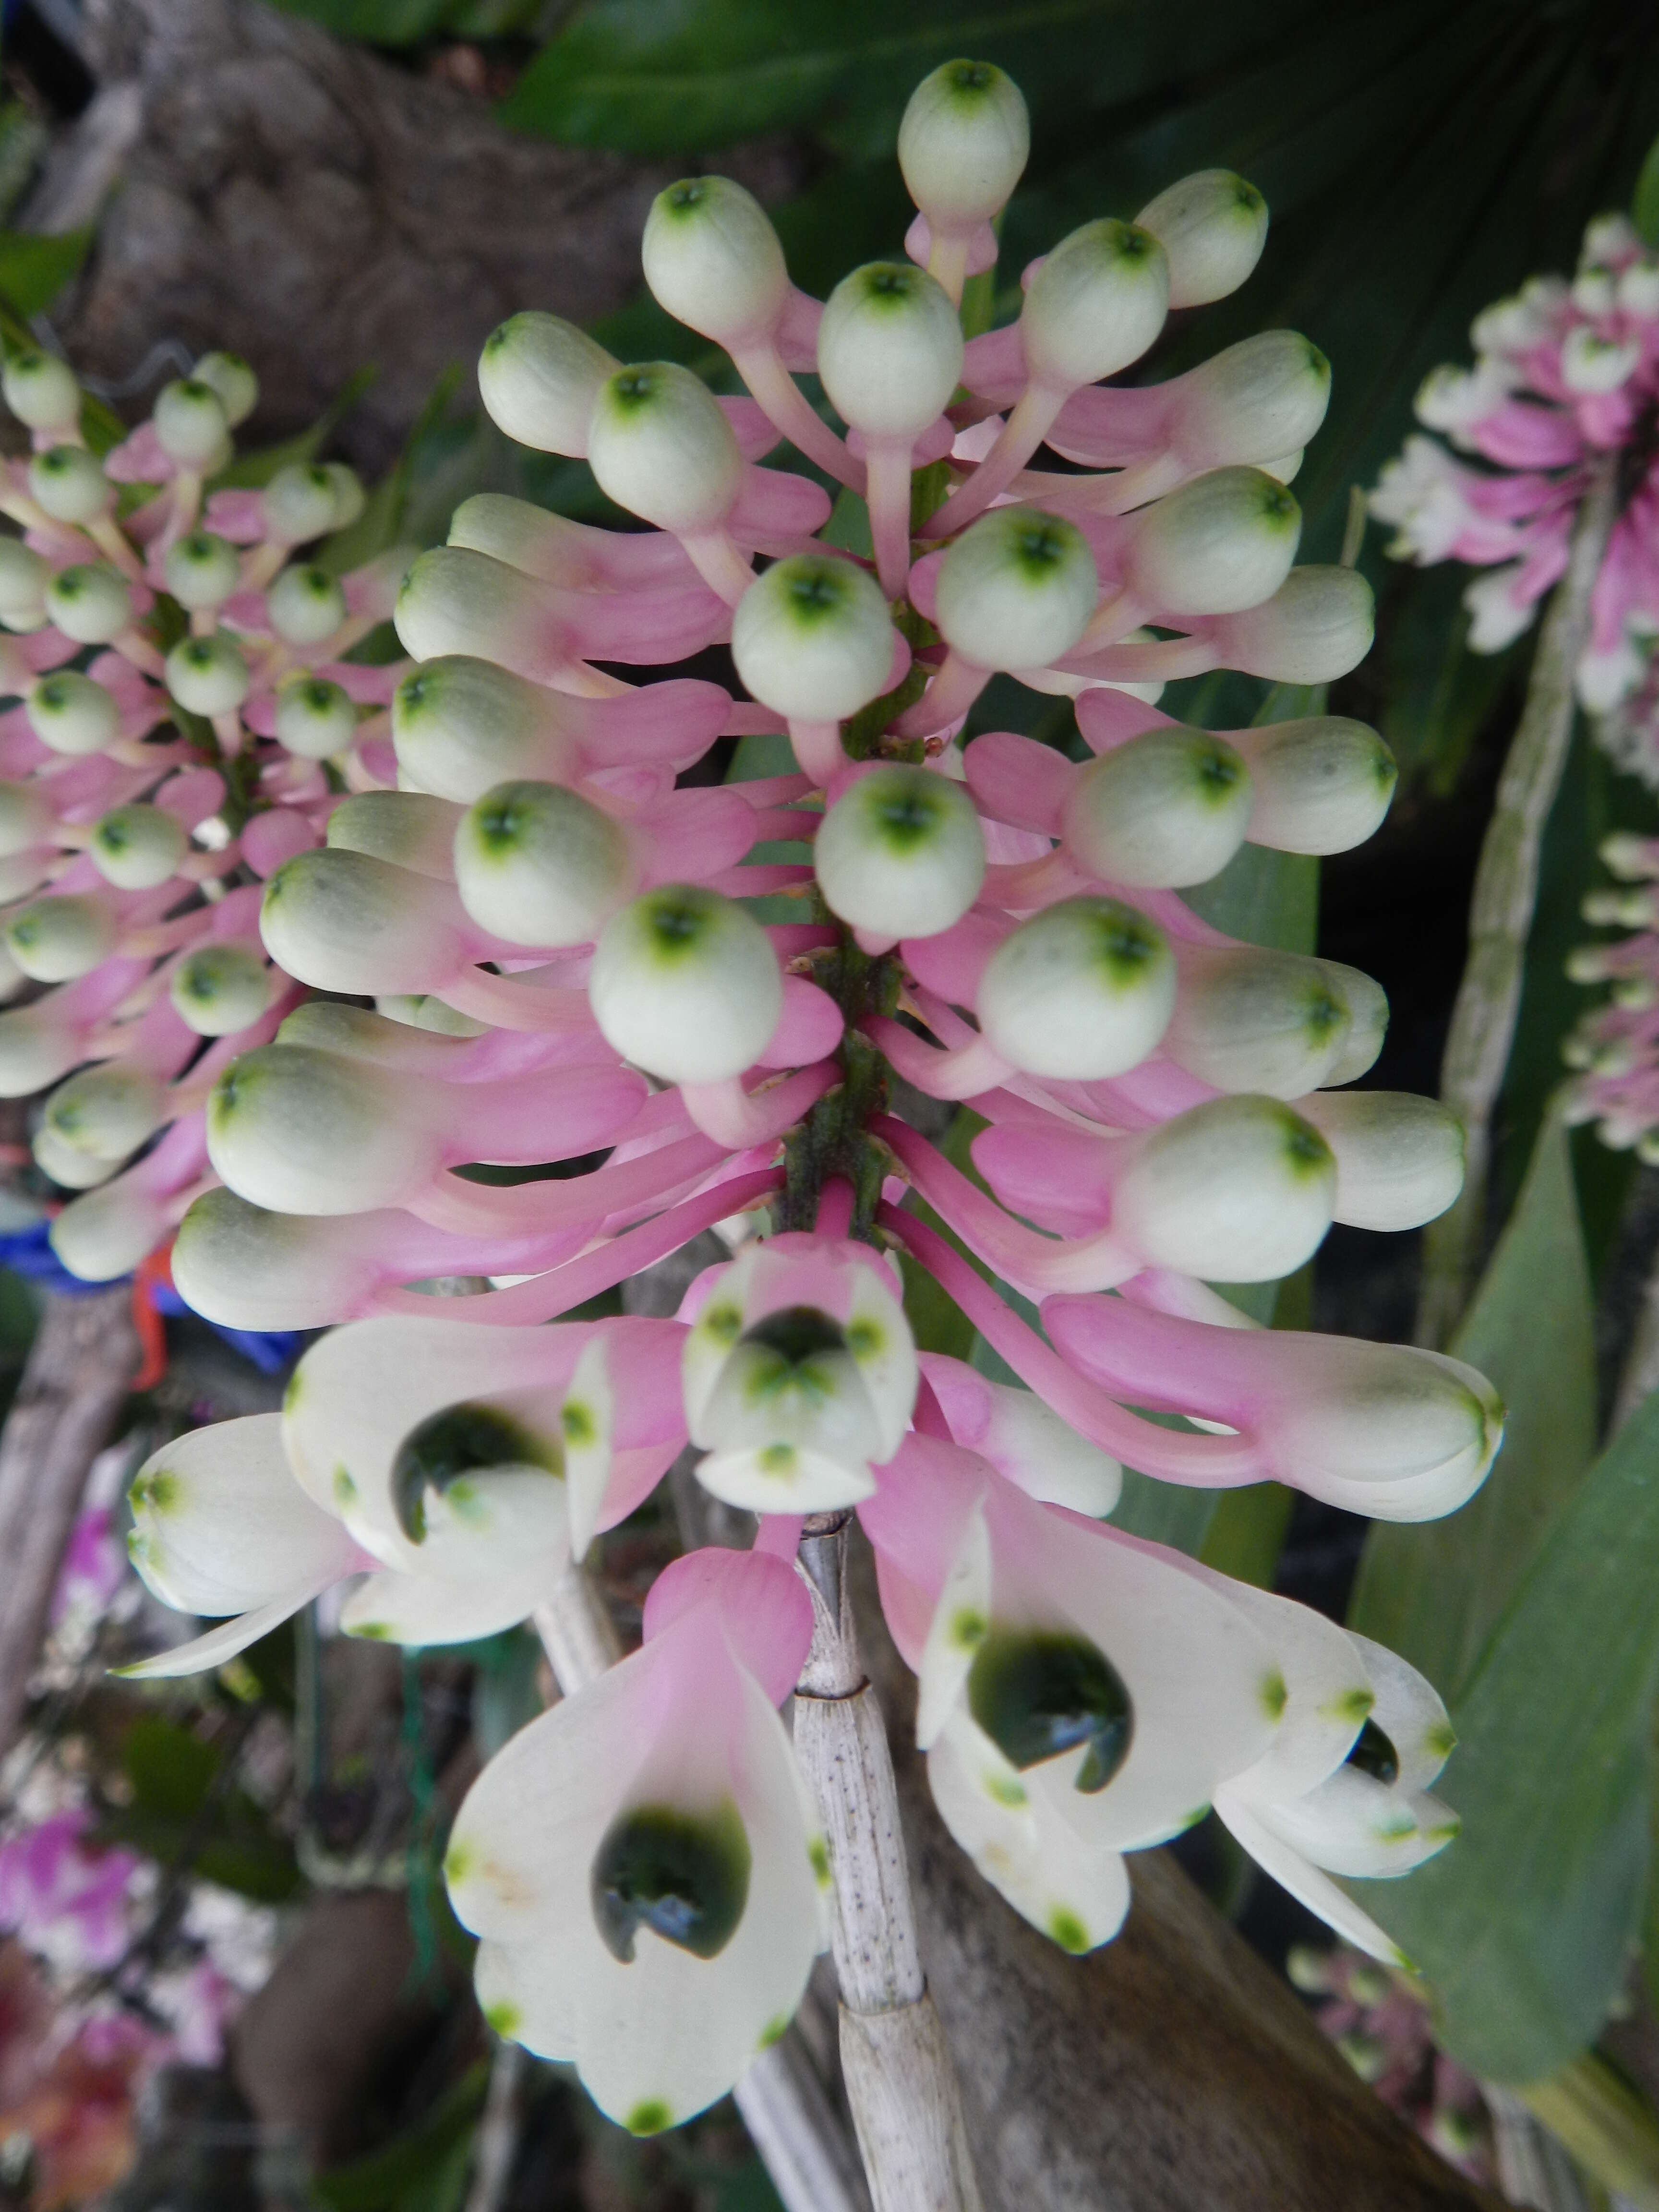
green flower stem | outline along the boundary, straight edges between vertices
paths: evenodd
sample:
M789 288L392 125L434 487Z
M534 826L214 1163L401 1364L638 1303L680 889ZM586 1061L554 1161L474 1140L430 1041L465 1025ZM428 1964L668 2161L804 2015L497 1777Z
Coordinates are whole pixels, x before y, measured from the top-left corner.
M1442 1099L1462 1121L1466 1133L1466 1177L1458 1203L1426 1230L1416 1338L1419 1344L1439 1348L1449 1341L1470 1297L1483 1243L1492 1143L1492 1116L1510 1057L1523 980L1524 957L1537 894L1541 839L1565 763L1574 720L1576 669L1589 631L1591 595L1617 513L1616 463L1611 456L1596 468L1575 530L1566 572L1552 597L1540 633L1523 711L1500 779L1494 811L1485 836L1471 903L1468 957L1456 1000L1442 1070Z

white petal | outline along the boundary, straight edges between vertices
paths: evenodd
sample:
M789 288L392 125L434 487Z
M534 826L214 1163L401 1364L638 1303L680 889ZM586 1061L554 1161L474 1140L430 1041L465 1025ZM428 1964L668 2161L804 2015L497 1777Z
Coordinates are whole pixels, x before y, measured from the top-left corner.
M854 1289L846 1326L849 1345L871 1397L877 1419L878 1441L872 1455L879 1462L891 1456L905 1435L915 1405L919 1374L915 1346L901 1304L872 1267L855 1266L850 1270Z
M1229 1786L1249 1801L1268 1802L1298 1796L1322 1781L1343 1763L1376 1698L1370 1677L1348 1633L1310 1608L1195 1566L1205 1580L1219 1585L1226 1596L1254 1621L1276 1656L1284 1691L1283 1716L1268 1751L1255 1765L1231 1779Z
M750 1285L759 1249L751 1243L728 1267L714 1271L714 1279L688 1334L682 1352L682 1373L686 1415L691 1441L705 1446L714 1441L702 1431L703 1415L724 1365L745 1325Z
M993 1584L991 1540L983 1512L976 1507L969 1516L959 1548L951 1566L933 1617L919 1671L916 1740L920 1748L930 1748L963 1694L972 1662L990 1625Z
M711 1494L736 1507L765 1514L827 1511L854 1506L873 1495L877 1486L866 1464L849 1464L781 1439L760 1449L710 1452L697 1464L697 1479Z
M421 1646L469 1642L521 1623L548 1595L552 1581L546 1573L496 1583L443 1580L433 1576L385 1570L368 1576L341 1608L341 1626L346 1633L367 1639Z
M1457 1832L1456 1818L1439 1801L1385 1784L1351 1765L1344 1765L1315 1790L1297 1799L1254 1808L1260 1821L1312 1863L1340 1875L1386 1880L1407 1872L1442 1849Z
M1120 1462L1080 1436L1031 1390L988 1383L993 1395L991 1416L984 1440L976 1449L1032 1497L1078 1511L1091 1518L1104 1518L1117 1504L1123 1484Z
M1400 1761L1400 1786L1410 1793L1425 1790L1439 1774L1455 1744L1456 1738L1443 1701L1426 1678L1389 1649L1353 1632L1346 1632L1358 1650L1377 1698L1371 1717L1394 1744Z
M1264 1826L1229 1787L1216 1795L1215 1810L1242 1846L1271 1877L1346 1941L1368 1954L1394 1966L1409 1968L1412 1963L1387 1934L1334 1881Z
M297 1612L336 1578L331 1575L290 1589L264 1606L227 1620L201 1636L152 1657L112 1671L125 1680L150 1680L180 1676L216 1668L252 1645Z
M298 1484L284 1455L279 1417L271 1413L226 1421L189 1431L149 1457L135 1479L130 1494L135 1520L129 1548L139 1574L157 1596L182 1611L209 1616L244 1613L303 1583L312 1591L351 1571L357 1554L340 1520L318 1509Z
M577 2052L578 2017L570 2002L561 1961L556 1951L532 1941L510 1946L486 1939L479 1944L474 1967L475 1992L484 2019L498 2035L515 2040L541 2057L561 2062L573 2061Z
M559 1411L564 1442L570 1549L578 1561L586 1556L601 1515L611 1471L615 1408L606 1348L602 1338L594 1338L584 1348Z

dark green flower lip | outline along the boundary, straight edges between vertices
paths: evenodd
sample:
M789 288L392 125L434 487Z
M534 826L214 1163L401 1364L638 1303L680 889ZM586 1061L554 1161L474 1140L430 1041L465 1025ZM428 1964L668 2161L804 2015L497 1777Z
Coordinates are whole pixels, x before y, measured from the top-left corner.
M1344 1763L1389 1787L1399 1780L1400 1761L1398 1751L1392 1740L1372 1717L1366 1717Z
M441 1497L465 1477L506 1466L537 1468L555 1477L563 1474L562 1455L556 1443L536 1434L501 1408L484 1402L464 1401L441 1409L410 1430L398 1447L392 1469L392 1497L400 1525L413 1542L423 1542L427 1532L425 1500L429 1492Z
M1134 1729L1133 1699L1121 1675L1099 1647L1076 1631L1013 1629L994 1626L979 1647L967 1678L969 1714L1014 1766L1022 1771L1085 1747L1073 1786L1091 1796L1106 1787L1128 1757Z
M746 1905L752 1861L749 1841L736 1806L728 1798L709 1812L696 1813L672 1804L641 1804L618 1814L600 1842L590 1870L590 1897L594 1922L607 1948L622 1965L635 1962L636 1936L642 1927L702 1960L713 1960L735 1935Z

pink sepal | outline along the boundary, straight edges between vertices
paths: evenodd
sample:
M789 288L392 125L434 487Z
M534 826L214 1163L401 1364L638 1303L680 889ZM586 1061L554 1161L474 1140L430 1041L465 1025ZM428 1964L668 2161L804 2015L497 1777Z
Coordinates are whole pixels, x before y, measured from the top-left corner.
M997 821L1050 837L1060 835L1061 815L1077 771L1075 765L1052 747L1010 732L990 732L977 737L965 752L966 781L980 808Z
M780 1705L796 1686L812 1636L812 1606L806 1590L790 1563L765 1552L708 1547L685 1555L662 1570L646 1600L642 1631L647 1644L676 1624L706 1607L716 1614L737 1661L760 1682L773 1704Z
M305 814L292 807L276 807L252 817L243 830L241 842L242 855L250 869L262 879L269 878L282 865L301 852L320 846L324 839Z
M991 222L986 222L975 225L969 232L966 266L969 277L982 275L995 268L1000 252L999 240ZM933 252L933 235L927 216L918 212L906 233L903 248L908 257L921 267L927 267Z

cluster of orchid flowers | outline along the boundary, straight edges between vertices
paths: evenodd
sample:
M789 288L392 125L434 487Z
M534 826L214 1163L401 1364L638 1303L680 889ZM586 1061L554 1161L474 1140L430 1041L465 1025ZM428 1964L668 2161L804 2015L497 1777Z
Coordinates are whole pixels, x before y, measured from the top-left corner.
M1566 1108L1573 1122L1595 1122L1600 1139L1615 1150L1633 1150L1647 1164L1659 1164L1659 840L1618 831L1602 841L1599 857L1619 884L1593 890L1583 900L1583 918L1594 925L1622 928L1633 933L1616 941L1604 940L1578 947L1568 957L1568 974L1577 983L1609 986L1608 997L1582 1018L1562 1048L1574 1073Z
M343 793L395 781L386 708L399 672L344 659L388 614L409 555L397 550L338 580L300 550L347 527L364 508L362 484L342 464L289 464L259 489L213 489L232 457L231 434L258 398L254 374L236 357L211 354L160 392L150 419L100 459L85 443L77 380L57 358L14 354L0 377L8 405L30 429L33 453L0 471L0 508L22 532L0 540L0 685L18 702L0 715L0 984L14 1000L31 983L47 988L0 1015L0 1096L22 1097L51 1086L33 1139L35 1160L58 1186L77 1193L52 1228L58 1256L72 1273L94 1281L124 1275L159 1246L210 1176L203 1108L215 1079L239 1053L269 1038L302 994L259 942L259 881L296 851L318 842Z
M1396 528L1389 553L1424 566L1450 559L1487 571L1467 587L1470 650L1499 652L1531 626L1540 604L1565 572L1575 526L1597 465L1616 453L1626 473L1619 513L1593 588L1590 631L1576 667L1577 694L1613 757L1653 785L1659 779L1659 476L1653 437L1659 393L1659 254L1644 246L1627 216L1609 214L1589 225L1574 280L1540 276L1481 313L1472 326L1474 366L1435 369L1416 398L1418 417L1476 463L1461 461L1434 439L1414 434L1383 471L1370 499L1371 513Z
M1108 385L1147 355L1170 313L1231 293L1261 252L1266 207L1231 173L1188 177L1127 222L1091 222L1030 269L1018 321L964 343L958 305L1027 156L1025 106L999 70L958 62L926 79L905 113L899 155L919 212L902 260L855 270L823 305L793 289L768 217L736 184L701 176L659 195L644 234L651 291L734 362L749 396L724 399L672 363L626 366L550 314L516 315L483 349L484 404L520 443L578 458L645 528L607 532L493 495L470 500L401 586L394 619L413 662L390 702L397 786L345 799L264 885L264 952L312 996L201 1072L210 1188L179 1226L173 1279L193 1308L232 1327L335 1328L301 1358L283 1412L192 1431L154 1456L134 1483L132 1555L153 1592L219 1626L132 1671L159 1675L216 1665L339 1581L347 1631L419 1645L473 1638L527 1618L691 1443L706 1490L760 1516L751 1551L694 1550L658 1577L638 1651L521 1731L488 1765L457 1816L446 1869L492 2023L580 2073L604 2109L640 2133L678 2123L726 2090L791 2019L824 1935L835 1869L780 1714L808 1652L813 1607L793 1562L805 1517L857 1514L874 1548L886 1619L920 1685L918 1735L945 1821L1004 1897L1069 1951L1108 1941L1129 1901L1123 1855L1175 1836L1212 1805L1260 1862L1363 1948L1399 1955L1333 1877L1400 1875L1445 1842L1455 1819L1429 1791L1453 1741L1431 1686L1376 1644L1108 1525L1123 1467L1204 1487L1276 1480L1378 1517L1421 1519L1461 1504L1492 1463L1502 1413L1482 1376L1437 1353L1255 1328L1206 1284L1277 1279L1306 1261L1333 1220L1407 1228L1450 1202L1462 1171L1456 1124L1428 1101L1349 1089L1381 1045L1382 994L1357 970L1229 940L1181 900L1244 843L1327 854L1368 836L1389 804L1393 764L1373 732L1336 716L1215 734L1158 712L1164 680L1221 666L1312 684L1352 668L1370 639L1370 593L1349 569L1294 566L1300 513L1285 483L1326 409L1328 366L1304 337L1268 332L1162 385ZM677 1318L565 1318L716 1224L736 1253L695 1281ZM900 1253L933 1274L1026 1389L916 1348L901 1301ZM1075 700L1086 763L1007 732L957 741L993 674ZM972 1182L893 1109L890 1073L983 1117ZM788 732L796 772L715 788L676 785L724 737ZM868 558L825 541L832 500L815 478L757 464L783 439L867 509ZM738 684L619 675L728 644ZM847 432L838 435L794 380L812 369ZM468 1175L476 1164L562 1170L508 1183ZM763 921L748 902L783 896L799 918ZM477 1285L434 1312L434 1278ZM905 1203L932 1206L971 1261Z

